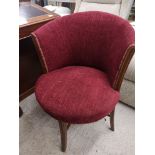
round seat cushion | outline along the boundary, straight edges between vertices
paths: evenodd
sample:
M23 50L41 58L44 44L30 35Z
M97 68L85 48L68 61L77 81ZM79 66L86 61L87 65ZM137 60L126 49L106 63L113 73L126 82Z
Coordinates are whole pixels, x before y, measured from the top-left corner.
M71 67L66 67L59 69L53 71L43 75L39 78L36 84L35 92L37 100L44 110L49 114L58 120L61 120L65 122L72 123L87 123L96 121L108 115L114 108L119 99L119 92L115 91L111 86L105 73L96 69L90 67L74 66L69 66Z

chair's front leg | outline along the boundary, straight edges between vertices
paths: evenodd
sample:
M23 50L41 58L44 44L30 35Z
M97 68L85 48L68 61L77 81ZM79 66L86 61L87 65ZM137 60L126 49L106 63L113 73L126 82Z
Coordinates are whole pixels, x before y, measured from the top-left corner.
M110 114L110 126L112 131L114 131L114 120L115 108Z
M62 122L64 121L59 121L59 125L61 137L61 149L64 153L66 151L67 145L67 131L68 123Z

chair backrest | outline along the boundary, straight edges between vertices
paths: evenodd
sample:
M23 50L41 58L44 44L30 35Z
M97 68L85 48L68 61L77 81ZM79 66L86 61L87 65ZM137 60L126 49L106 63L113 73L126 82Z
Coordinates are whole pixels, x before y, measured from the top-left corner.
M120 16L125 19L128 19L131 8L133 4L134 0L76 0L76 3L75 12L93 11L101 11L110 13Z
M134 52L134 30L130 24L125 20L117 16L111 14L100 12L82 12L59 18L46 24L37 30L32 34L33 39L38 51L42 64L46 73L56 69L67 66L75 65L82 66L88 66L96 68L106 72L113 88L118 90L127 67Z

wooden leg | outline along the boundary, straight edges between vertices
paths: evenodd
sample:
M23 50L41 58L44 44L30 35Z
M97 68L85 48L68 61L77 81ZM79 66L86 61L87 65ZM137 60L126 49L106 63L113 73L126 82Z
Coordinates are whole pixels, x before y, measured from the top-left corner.
M110 114L110 126L112 131L114 131L114 118L115 108Z
M19 116L20 118L23 114L23 112L20 106L19 107Z
M59 125L61 137L61 148L62 152L65 152L67 147L67 129L68 123L67 123L60 121L59 120Z

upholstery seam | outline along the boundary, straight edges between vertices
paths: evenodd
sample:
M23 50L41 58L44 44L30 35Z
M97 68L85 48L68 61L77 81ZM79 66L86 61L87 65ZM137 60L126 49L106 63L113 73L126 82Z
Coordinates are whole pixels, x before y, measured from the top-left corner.
M48 72L48 68L46 62L43 52L38 39L36 35L33 33L32 33L36 40L38 46L39 52L40 50L41 57L43 60L43 62L45 66L47 72Z

